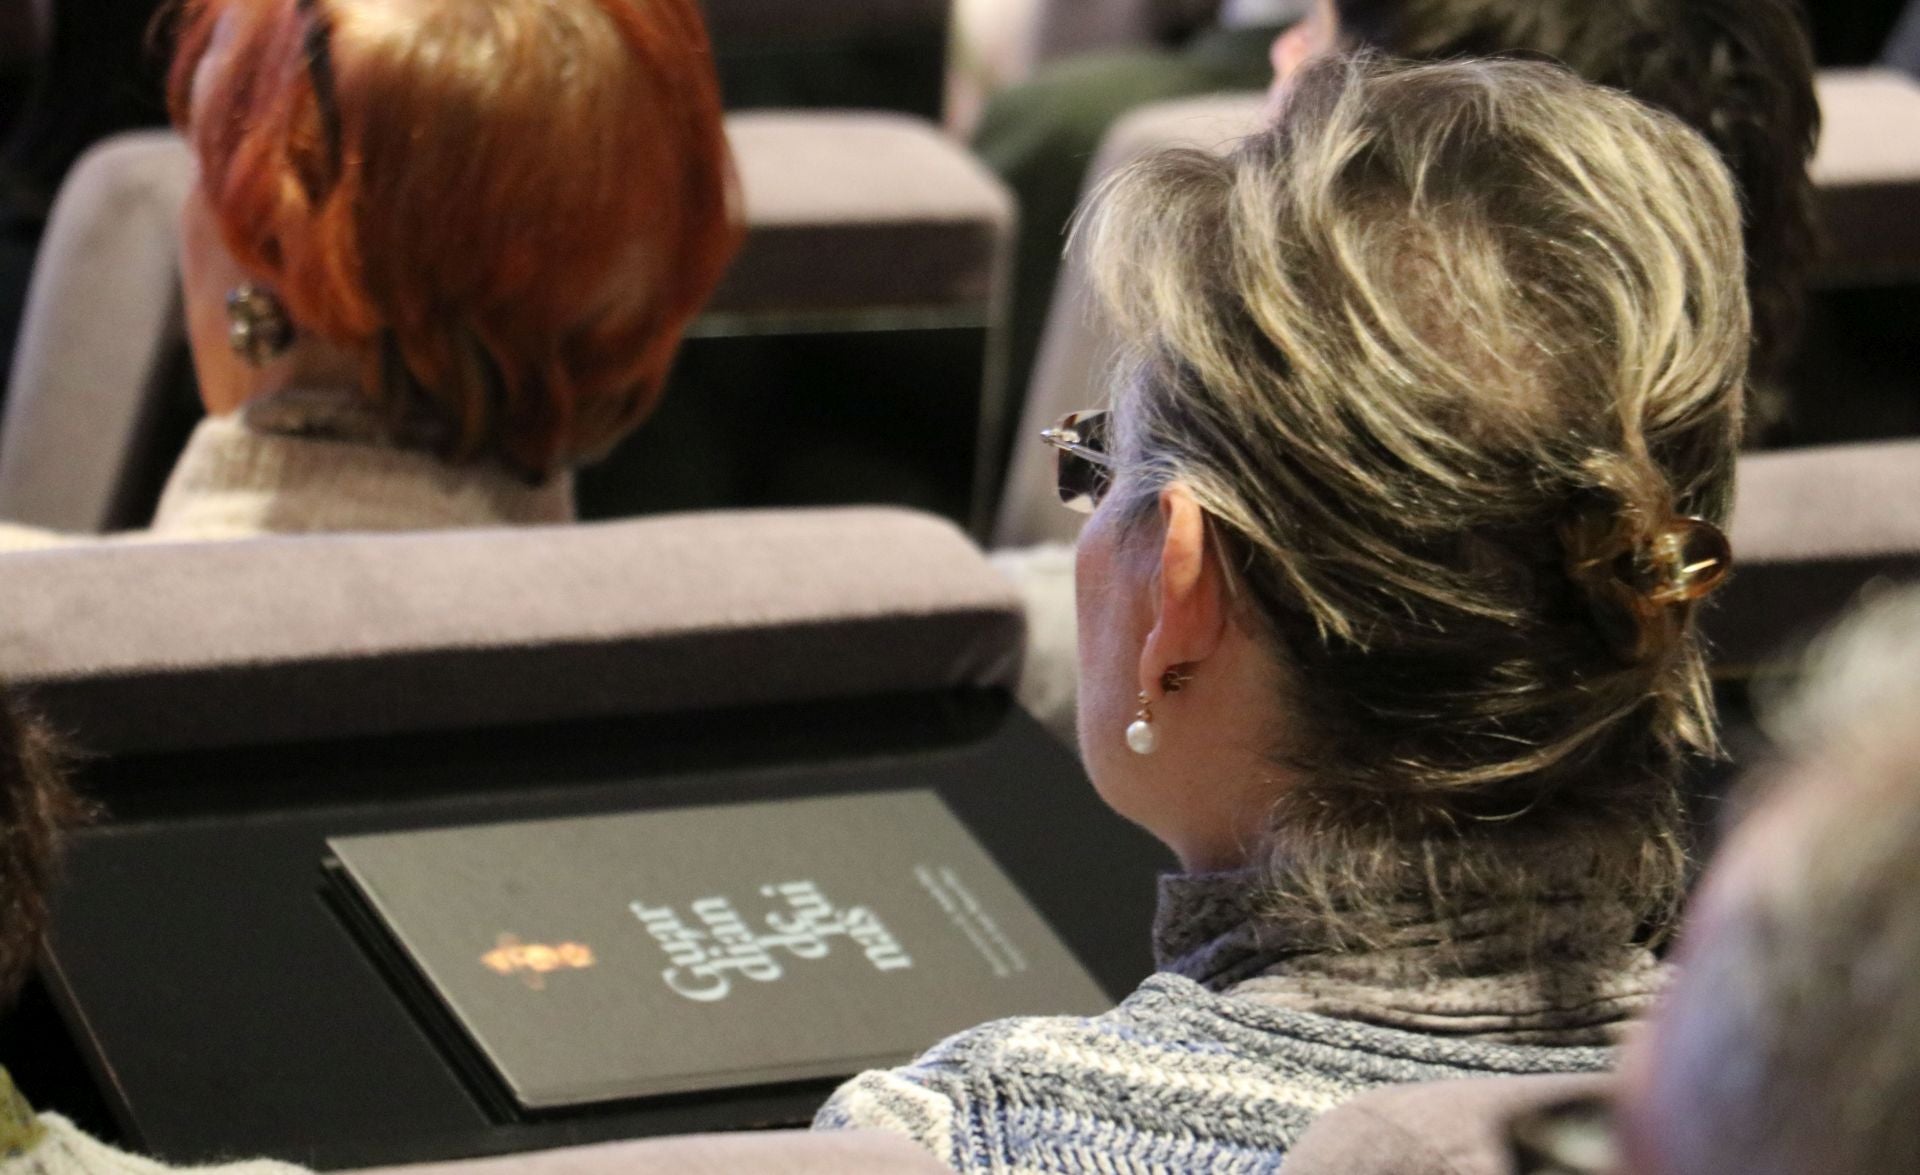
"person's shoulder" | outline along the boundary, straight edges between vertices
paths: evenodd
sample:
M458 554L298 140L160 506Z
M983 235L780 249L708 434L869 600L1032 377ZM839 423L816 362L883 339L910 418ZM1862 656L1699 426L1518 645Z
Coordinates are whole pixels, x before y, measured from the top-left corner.
M1155 1019L1167 977L1155 976L1113 1010L1093 1016L1023 1016L991 1021L949 1036L903 1067L864 1072L837 1088L815 1117L814 1129L878 1129L904 1134L948 1163L958 1163L967 1147L965 1123L980 1118L980 1109L998 1103L1000 1089L1074 1068L1076 1058L1109 1054L1111 1040L1122 1039L1141 1045L1154 1034L1148 1028Z

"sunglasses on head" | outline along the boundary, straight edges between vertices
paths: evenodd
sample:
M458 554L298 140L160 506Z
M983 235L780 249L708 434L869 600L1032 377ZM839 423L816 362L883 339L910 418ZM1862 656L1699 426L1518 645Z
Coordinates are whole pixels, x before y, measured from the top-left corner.
M1042 441L1056 449L1056 483L1062 505L1081 513L1091 513L1111 485L1113 462L1107 451L1109 413L1105 410L1089 410L1066 415L1056 425L1041 432Z

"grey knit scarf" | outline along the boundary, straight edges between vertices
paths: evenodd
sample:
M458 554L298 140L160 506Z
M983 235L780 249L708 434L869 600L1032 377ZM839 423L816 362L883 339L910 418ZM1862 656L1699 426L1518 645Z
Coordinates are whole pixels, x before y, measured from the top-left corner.
M1617 1043L1622 1026L1648 1009L1665 983L1665 970L1647 948L1634 942L1634 915L1618 902L1578 895L1478 903L1444 919L1412 906L1387 934L1364 946L1343 940L1327 924L1270 913L1257 871L1163 876L1153 935L1157 966L1216 991L1297 1010L1438 1035L1516 1044L1587 1045Z

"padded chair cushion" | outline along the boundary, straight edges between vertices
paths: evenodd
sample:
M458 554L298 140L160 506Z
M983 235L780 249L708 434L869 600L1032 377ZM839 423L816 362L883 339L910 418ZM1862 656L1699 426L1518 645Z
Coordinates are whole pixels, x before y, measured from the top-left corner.
M749 234L745 247L707 309L710 314L831 312L881 309L964 310L983 320L998 284L1014 218L1012 197L984 165L930 124L906 116L865 113L764 112L730 115L727 128L739 168Z
M1032 47L1027 52L1033 61L1044 63L1100 51L1135 50L1149 47L1162 40L1184 36L1213 20L1221 5L1217 0L1039 0L1039 11L1031 20Z
M1824 70L1818 82L1824 129L1812 169L1818 192L1825 239L1819 282L1834 286L1920 280L1920 83L1896 70Z
M1012 683L1017 671L1024 623L1016 594L954 526L927 516L889 508L696 514L577 526L390 534L318 535L191 543L100 542L0 556L0 679L19 687L85 748L105 752L183 748L703 709Z
M0 437L0 517L64 531L97 532L117 516L118 497L138 468L169 363L186 346L178 280L177 232L181 207L193 183L194 167L183 142L169 131L123 134L94 147L76 163L63 184L42 239L16 345Z
M813 1134L797 1130L753 1133L693 1135L588 1146L470 1160L375 1169L365 1175L843 1175L913 1175L951 1170L901 1135L859 1132Z
M1716 665L1722 673L1739 674L1767 664L1845 610L1865 587L1878 580L1920 578L1920 439L1747 454L1741 459L1736 512L1731 534L1736 572L1701 615Z
M1578 1075L1472 1079L1383 1088L1347 1102L1318 1118L1289 1153L1284 1164L1286 1175L1513 1175L1506 1133L1506 1125L1520 1114L1561 1101L1604 1093L1612 1082L1607 1076Z

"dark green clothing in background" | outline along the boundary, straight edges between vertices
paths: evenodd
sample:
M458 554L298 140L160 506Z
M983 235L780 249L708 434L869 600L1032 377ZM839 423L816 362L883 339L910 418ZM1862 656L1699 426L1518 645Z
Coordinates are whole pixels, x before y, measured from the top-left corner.
M1007 365L1009 422L1017 421L1038 348L1065 242L1064 236L1092 159L1111 124L1135 106L1232 90L1264 89L1271 79L1269 48L1281 29L1266 27L1229 30L1215 27L1201 31L1180 48L1092 54L1042 69L1033 80L1002 92L989 102L975 137L974 149L1010 187L1018 200L1020 217L1008 335Z

